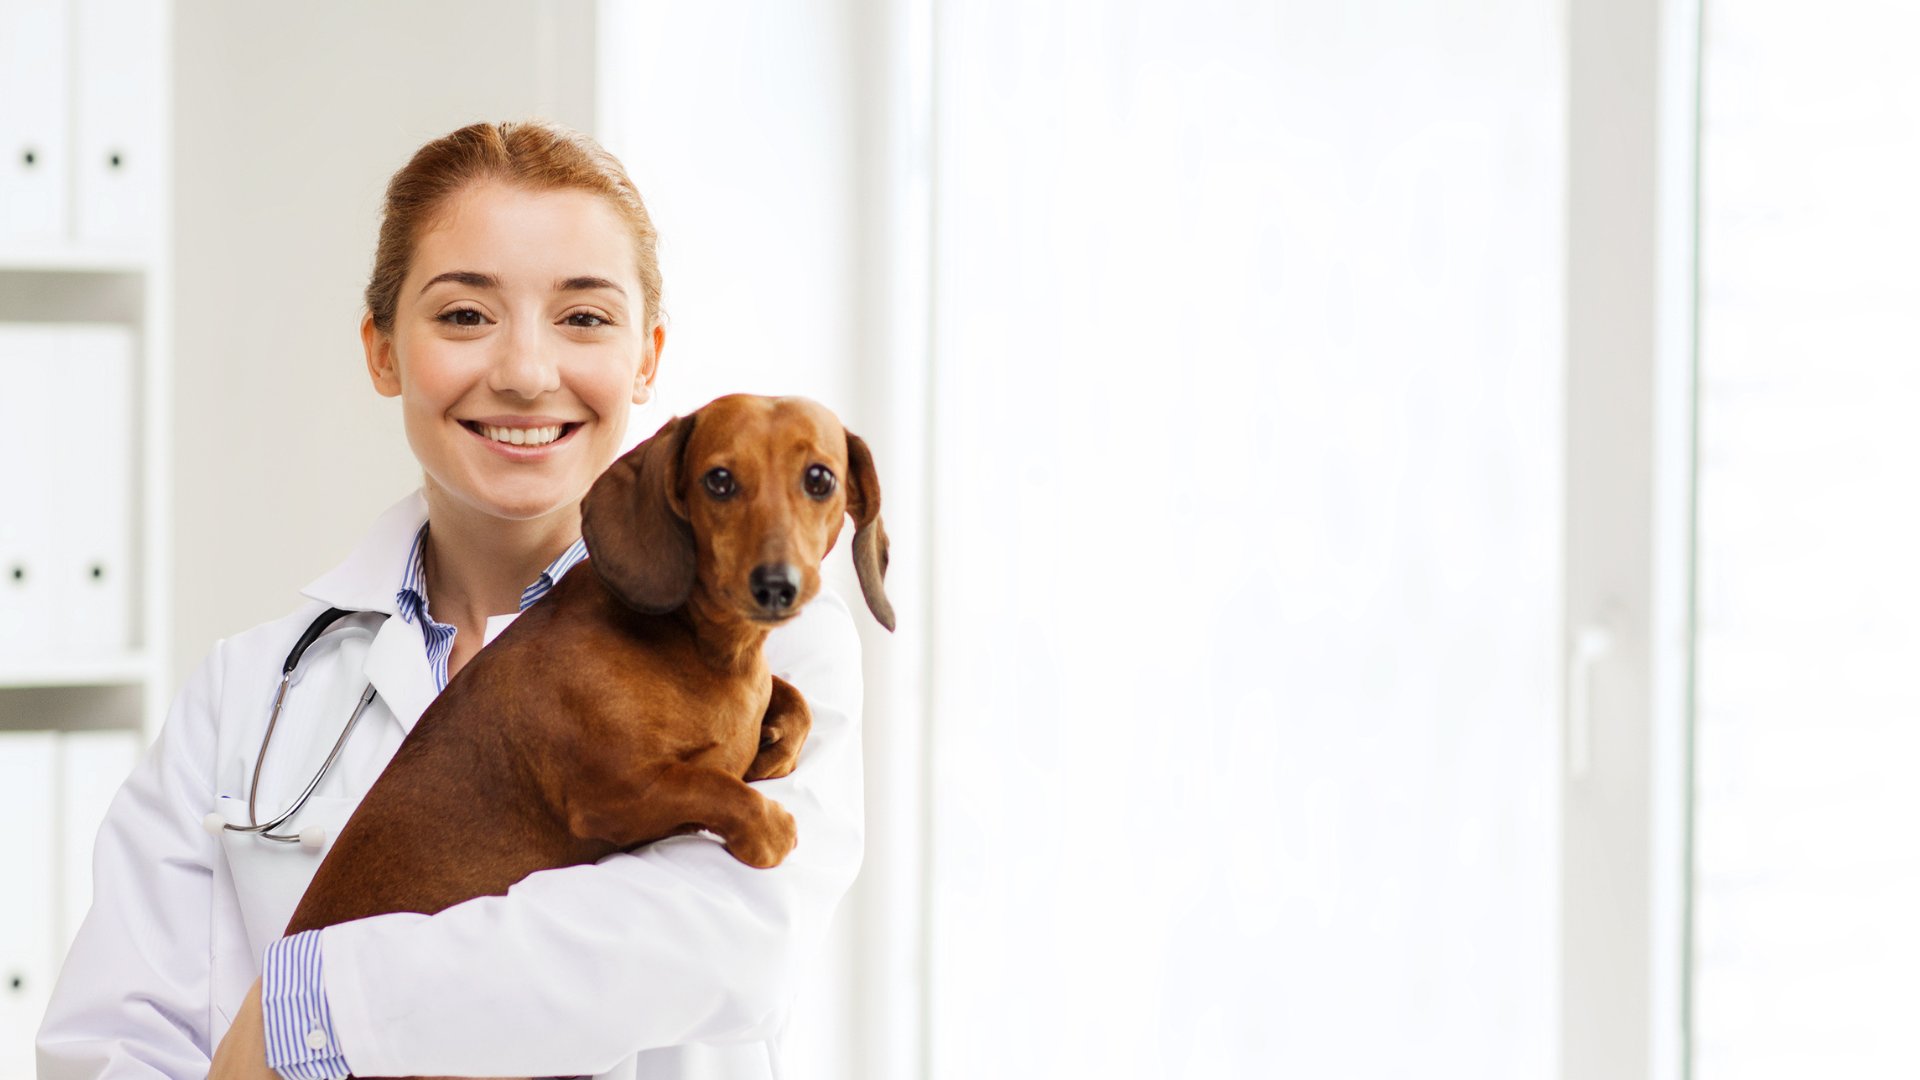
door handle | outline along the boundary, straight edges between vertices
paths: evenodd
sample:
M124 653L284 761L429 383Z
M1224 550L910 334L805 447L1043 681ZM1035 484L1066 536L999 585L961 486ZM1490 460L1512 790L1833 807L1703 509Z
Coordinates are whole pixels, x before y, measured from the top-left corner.
M1567 670L1567 770L1576 779L1585 777L1591 768L1592 732L1592 686L1594 669L1613 651L1614 636L1606 626L1589 623L1578 630L1571 644Z

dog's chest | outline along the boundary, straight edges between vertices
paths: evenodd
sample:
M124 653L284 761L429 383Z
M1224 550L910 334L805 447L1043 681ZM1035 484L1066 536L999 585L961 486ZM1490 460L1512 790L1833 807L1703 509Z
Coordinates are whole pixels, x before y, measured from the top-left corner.
M714 740L725 756L727 771L743 773L758 751L761 729L771 695L771 677L762 671L757 678L740 680L728 688L727 703L722 715L715 716Z

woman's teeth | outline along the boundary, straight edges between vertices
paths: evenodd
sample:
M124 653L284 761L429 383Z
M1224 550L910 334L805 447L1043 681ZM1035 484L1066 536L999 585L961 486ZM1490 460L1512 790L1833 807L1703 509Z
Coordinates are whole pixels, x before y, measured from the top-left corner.
M556 426L533 428L512 428L476 425L481 434L494 441L515 445L540 446L548 444L558 439L564 427Z

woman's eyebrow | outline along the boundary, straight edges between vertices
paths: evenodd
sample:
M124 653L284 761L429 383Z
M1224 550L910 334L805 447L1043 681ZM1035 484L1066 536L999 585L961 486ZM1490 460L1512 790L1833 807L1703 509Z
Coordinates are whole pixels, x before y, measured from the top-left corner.
M442 273L432 278L423 285L421 293L439 282L452 282L477 288L500 289L500 280L494 275L473 271L457 270ZM609 289L625 297L624 289L614 281L602 277L590 276L576 276L555 281L555 291L577 291L597 289Z
M437 283L447 281L478 288L499 289L499 279L493 275L472 271L455 270L442 273L434 277L423 285L421 293Z
M577 276L556 282L556 291L572 291L598 289L609 289L625 296L624 290L616 283L608 279L590 276Z

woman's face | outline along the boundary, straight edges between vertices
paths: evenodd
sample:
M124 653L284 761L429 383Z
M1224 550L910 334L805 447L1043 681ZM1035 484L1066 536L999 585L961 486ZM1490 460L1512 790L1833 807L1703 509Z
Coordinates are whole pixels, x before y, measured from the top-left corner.
M577 502L620 451L630 404L646 400L663 340L663 329L644 327L645 308L629 229L603 197L580 189L537 191L486 181L452 197L416 242L412 263L397 300L392 334L381 334L368 317L361 326L370 372L380 393L401 398L406 435L432 486L477 511L513 520L534 519Z

